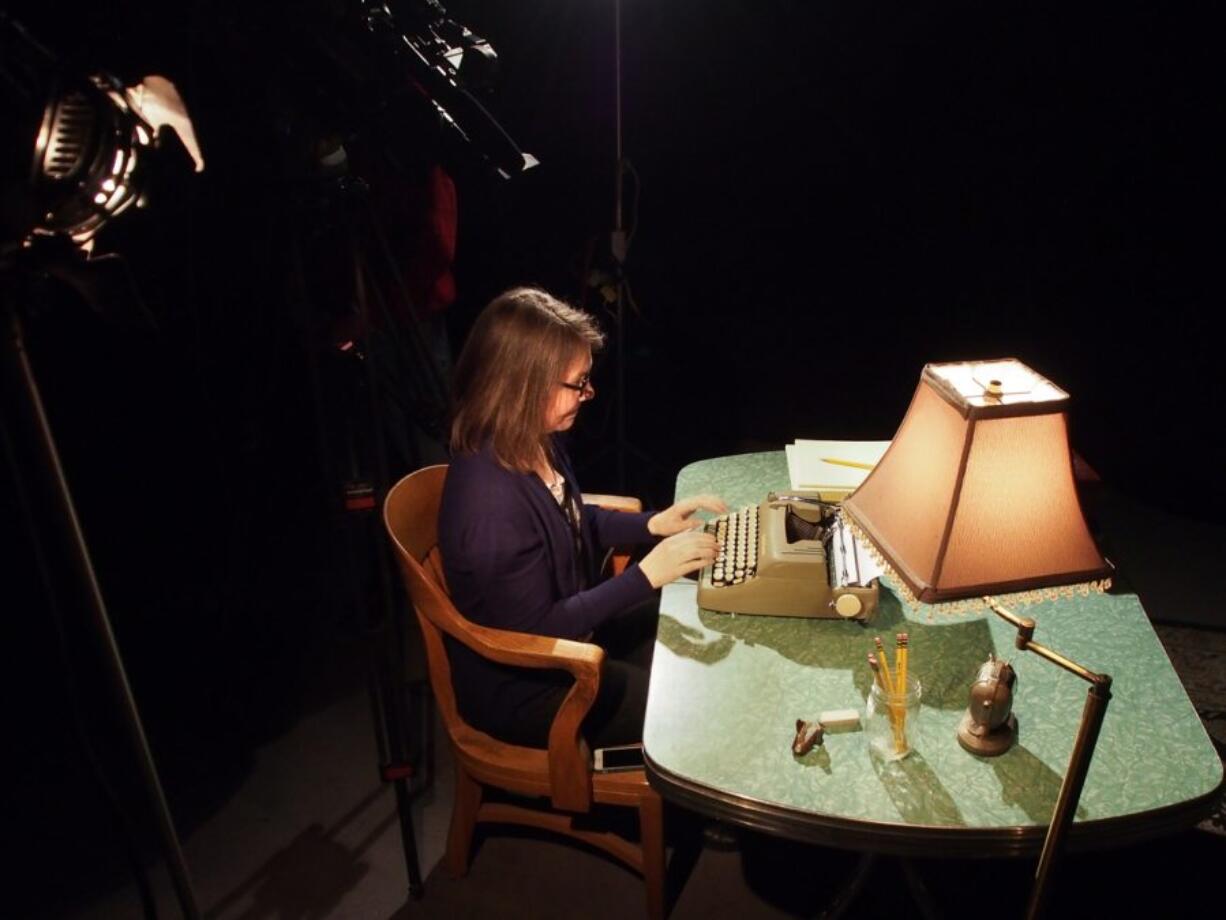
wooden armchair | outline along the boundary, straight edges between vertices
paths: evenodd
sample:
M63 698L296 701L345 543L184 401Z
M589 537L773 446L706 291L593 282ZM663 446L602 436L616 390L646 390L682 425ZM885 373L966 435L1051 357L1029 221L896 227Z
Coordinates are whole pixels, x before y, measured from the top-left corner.
M605 851L644 876L649 917L664 917L664 856L661 797L648 785L643 770L593 774L590 752L579 728L597 694L604 652L596 645L484 627L466 620L453 606L446 588L437 540L437 517L447 466L437 465L409 474L391 489L384 504L384 522L396 551L403 579L420 623L426 650L431 685L453 747L456 771L454 807L445 859L448 870L457 877L466 874L473 831L478 820L527 825L566 834ZM468 725L458 711L443 637L444 633L492 661L520 667L568 670L575 681L553 721L546 748L529 748L502 742ZM573 815L588 812L594 802L637 808L642 842L636 845L617 834L575 828ZM548 799L552 809L482 801L486 784L523 795Z

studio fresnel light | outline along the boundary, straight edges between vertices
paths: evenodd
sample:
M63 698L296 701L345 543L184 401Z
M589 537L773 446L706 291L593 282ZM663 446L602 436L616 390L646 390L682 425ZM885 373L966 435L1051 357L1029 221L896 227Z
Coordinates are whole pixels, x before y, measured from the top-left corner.
M3 43L0 77L14 123L6 125L8 173L5 177L5 242L28 246L39 238L61 237L86 247L108 221L144 201L153 162L168 147L169 127L186 148L199 172L204 166L184 105L171 81L153 75L131 88L109 73L75 73L17 23L5 16L1 22Z
M108 220L143 202L141 188L148 150L154 139L154 129L137 113L127 93L113 77L95 75L54 96L47 104L35 146L35 194L40 213L31 234L35 236L67 235L79 243L87 243Z

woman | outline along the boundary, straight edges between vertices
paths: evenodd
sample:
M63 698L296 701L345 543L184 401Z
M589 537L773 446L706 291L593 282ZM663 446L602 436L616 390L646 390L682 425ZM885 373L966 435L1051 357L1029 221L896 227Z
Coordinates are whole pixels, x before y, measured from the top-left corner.
M643 625L642 607L659 587L713 562L717 542L691 517L696 510L727 511L722 501L707 495L685 500L660 513L628 514L585 505L558 435L571 428L581 405L595 395L590 379L593 352L604 342L591 317L536 288L517 288L500 295L481 313L462 351L455 370L456 410L451 433L452 458L442 498L439 533L446 577L453 601L466 618L483 625L549 636L601 642L607 650L600 691L584 725L584 734L595 748L640 740L648 674L642 663L617 659L618 646L601 641L620 625ZM454 682L461 714L474 726L512 743L544 747L552 718L572 682L565 672L528 670L496 665L457 643L449 643ZM618 576L600 582L598 569L607 547L659 540L643 559ZM654 634L654 615L638 637L645 646Z

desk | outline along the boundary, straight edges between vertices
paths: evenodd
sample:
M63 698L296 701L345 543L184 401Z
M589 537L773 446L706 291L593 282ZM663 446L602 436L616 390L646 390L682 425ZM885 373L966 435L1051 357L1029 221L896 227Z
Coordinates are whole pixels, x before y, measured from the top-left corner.
M1036 657L1013 650L1014 629L989 612L949 614L906 609L883 580L879 613L867 628L858 623L722 614L697 609L695 584L686 581L664 587L644 730L648 780L666 797L712 817L799 840L896 855L989 856L1033 855L1039 852L1068 761L1086 696L1084 682ZM1206 814L1223 777L1221 762L1136 596L1120 594L1047 602L1024 609L1038 624L1036 640L1113 679L1113 695L1068 841L1070 849L1127 843L1186 827ZM891 636L900 630L911 633L910 670L924 682L924 696L914 753L891 765L869 757L863 731L827 735L824 745L799 760L790 751L796 718L815 719L821 710L864 706L872 677L865 661L874 635ZM954 736L975 670L992 651L1013 661L1018 677L1014 708L1020 728L1016 747L996 759L966 754ZM774 451L702 461L680 471L676 497L717 492L734 508L759 502L769 490L789 487L785 456Z

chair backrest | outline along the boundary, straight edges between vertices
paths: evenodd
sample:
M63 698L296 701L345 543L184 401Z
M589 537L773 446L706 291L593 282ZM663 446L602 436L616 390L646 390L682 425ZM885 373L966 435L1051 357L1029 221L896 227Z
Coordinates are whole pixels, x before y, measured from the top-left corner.
M405 477L390 490L384 504L384 523L398 556L405 585L417 614L422 629L432 689L449 733L454 739L459 729L466 726L459 714L451 678L451 670L443 639L443 631L461 638L462 629L456 621L462 619L447 595L438 544L438 513L447 470L446 464L421 469Z

